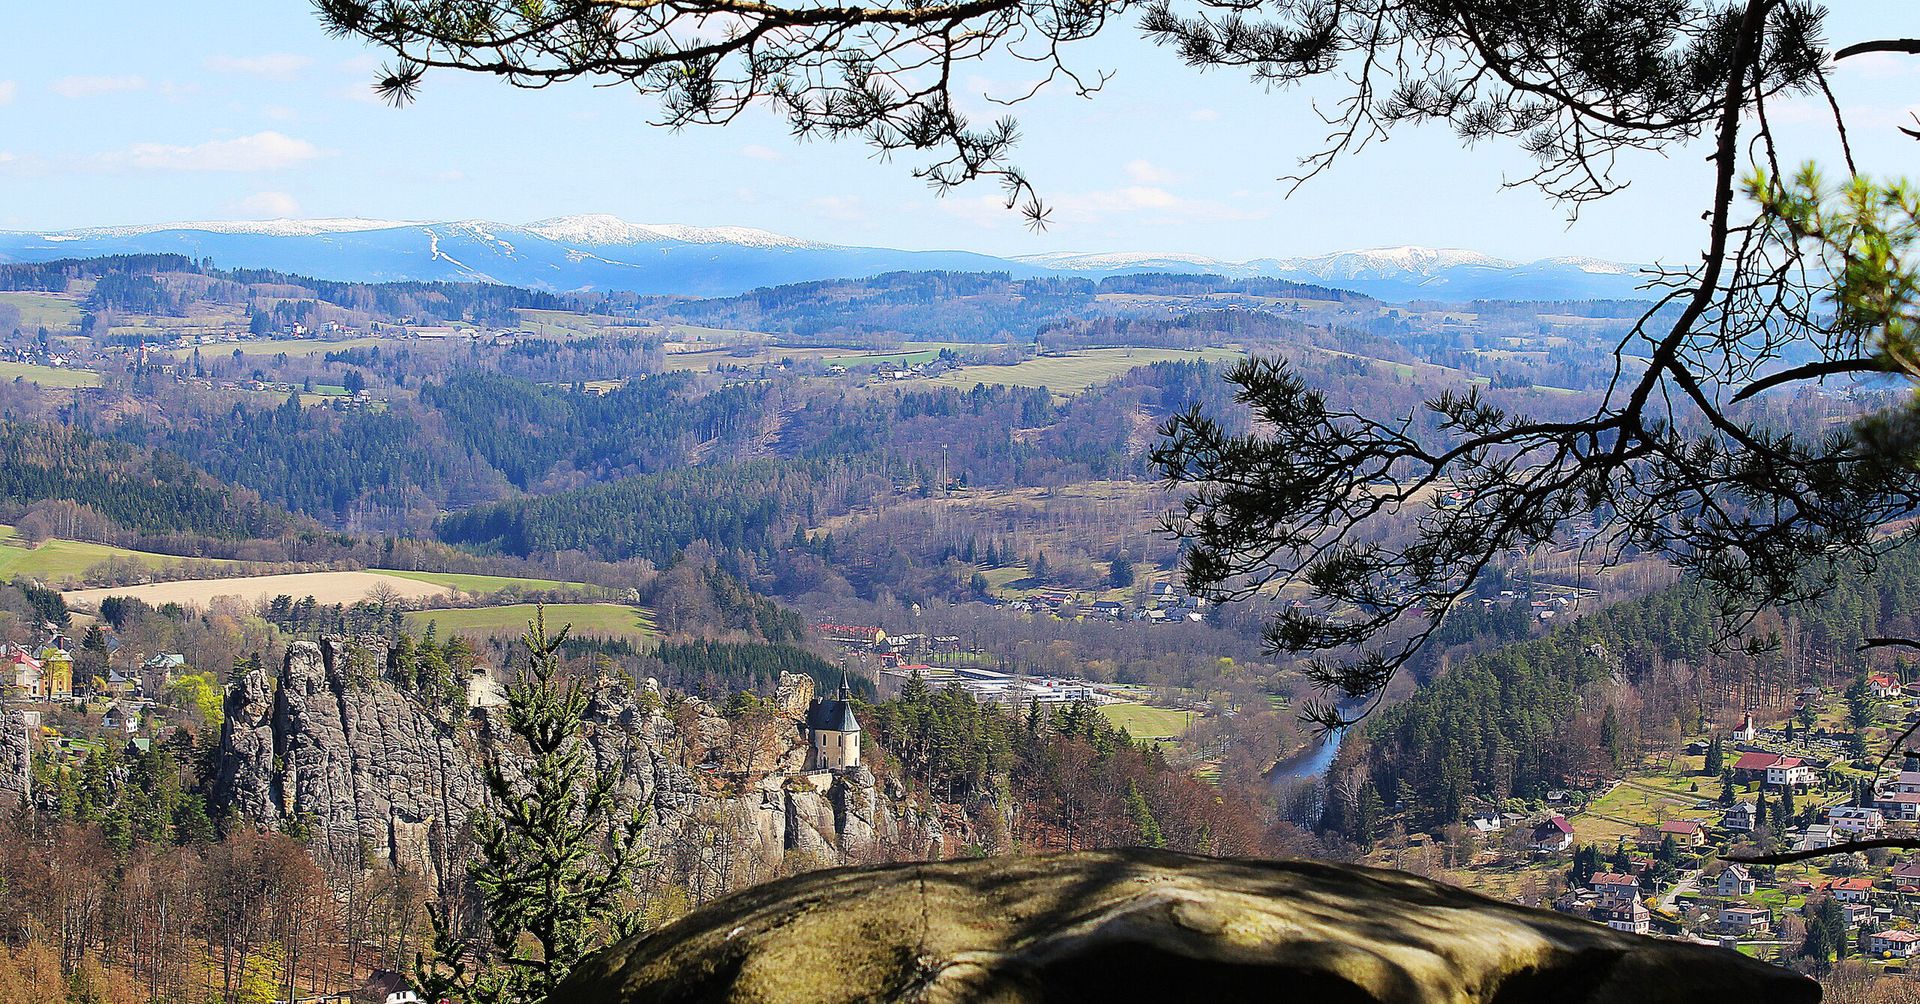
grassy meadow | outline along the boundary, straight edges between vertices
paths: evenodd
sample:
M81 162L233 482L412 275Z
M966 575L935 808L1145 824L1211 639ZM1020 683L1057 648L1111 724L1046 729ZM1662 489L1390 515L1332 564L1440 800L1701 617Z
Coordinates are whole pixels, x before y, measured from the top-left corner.
M636 640L650 638L654 632L652 618L648 612L626 605L606 603L548 604L545 609L548 629L552 632L569 623L575 636L622 637ZM414 611L405 615L409 629L422 630L431 622L443 636L451 632L478 634L519 634L535 618L535 604L513 604L502 606Z

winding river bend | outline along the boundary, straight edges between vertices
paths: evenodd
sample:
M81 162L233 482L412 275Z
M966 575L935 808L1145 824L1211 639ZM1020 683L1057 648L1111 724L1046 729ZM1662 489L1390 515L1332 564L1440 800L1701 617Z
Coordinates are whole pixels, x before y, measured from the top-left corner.
M1284 785L1302 781L1318 781L1326 774L1337 757L1344 737L1345 729L1339 729L1323 737L1311 745L1278 762L1266 775L1270 783L1276 785Z

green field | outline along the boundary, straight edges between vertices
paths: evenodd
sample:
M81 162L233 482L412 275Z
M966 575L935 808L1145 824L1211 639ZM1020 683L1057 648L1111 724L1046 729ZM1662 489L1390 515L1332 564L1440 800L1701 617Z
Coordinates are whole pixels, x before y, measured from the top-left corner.
M50 540L35 548L28 548L15 538L12 526L0 526L0 580L23 576L53 583L76 579L92 566L110 558L130 558L151 566L159 566L189 560L175 556L139 551L93 543L63 540Z
M44 326L51 329L76 327L80 322L82 313L77 301L53 294L32 292L0 292L0 304L18 308L20 312L18 324L23 331L30 331Z
M47 388L64 389L99 386L101 381L98 373L92 370L60 368L6 361L0 361L0 381L24 380Z
M1114 725L1125 729L1136 739L1174 738L1184 734L1189 724L1189 712L1140 704L1110 704L1101 706L1099 710Z
M967 390L978 384L1044 387L1057 394L1072 395L1115 379L1135 368L1166 361L1198 361L1229 362L1243 358L1243 353L1229 349L1184 350L1145 348L1102 348L1081 350L1056 356L1044 356L1012 364L986 364L965 366L918 382Z
M395 570L391 569L369 569L385 574L417 581L446 586L477 595L491 595L510 587L528 590L586 589L591 587L584 583L537 578L501 576L478 574Z
M654 634L651 613L625 605L579 603L575 604L550 604L545 607L546 622L550 633L570 623L574 634L581 636L647 638ZM535 616L536 604L514 604L505 606L415 611L405 615L408 626L414 630L424 629L429 622L437 623L439 632L502 633L520 633Z
M228 355L237 349L245 356L271 356L282 354L293 356L322 354L356 348L394 345L398 339L371 337L358 337L338 340L306 339L280 339L249 341L223 341L169 350L175 357L188 358L197 347L204 355L214 353Z
M937 358L942 350L951 349L957 352L999 347L990 343L932 342L904 342L897 351L856 352L843 355L824 356L821 360L828 365L838 365L850 368L875 365L883 362L906 365L929 362Z

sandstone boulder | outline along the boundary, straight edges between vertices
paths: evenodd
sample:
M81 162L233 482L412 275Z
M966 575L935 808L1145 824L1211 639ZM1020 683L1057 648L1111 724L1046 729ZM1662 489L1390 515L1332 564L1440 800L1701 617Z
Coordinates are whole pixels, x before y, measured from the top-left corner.
M1626 934L1575 918L1512 906L1402 873L1335 864L1211 859L1150 850L1116 850L1056 856L1002 858L818 872L734 893L655 933L625 940L582 965L557 998L589 1004L740 1004L876 1002L1262 1002L1585 1002L1818 1001L1819 988L1800 976L1723 949Z

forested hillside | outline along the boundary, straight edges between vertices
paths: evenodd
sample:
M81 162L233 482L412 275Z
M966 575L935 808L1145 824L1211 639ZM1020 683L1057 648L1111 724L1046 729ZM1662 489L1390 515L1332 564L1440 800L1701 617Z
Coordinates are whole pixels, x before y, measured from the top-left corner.
M1584 616L1543 636L1459 660L1405 701L1383 709L1366 725L1360 764L1383 803L1409 806L1414 829L1435 829L1462 818L1470 804L1541 798L1551 788L1583 787L1615 775L1645 748L1674 743L1703 722L1745 709L1782 706L1801 686L1845 683L1868 662L1860 644L1870 636L1912 636L1920 620L1920 547L1905 546L1879 560L1876 575L1839 574L1824 582L1819 597L1805 604L1765 614L1747 634L1761 645L1751 652L1737 640L1723 640L1719 598L1698 585L1679 585Z
M0 422L0 497L16 508L51 499L77 502L121 527L145 533L187 532L222 538L275 537L288 530L312 525L246 491L235 491L169 451L139 449L66 426L6 420Z

